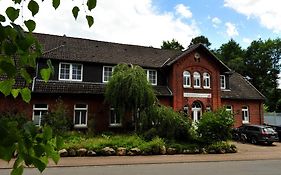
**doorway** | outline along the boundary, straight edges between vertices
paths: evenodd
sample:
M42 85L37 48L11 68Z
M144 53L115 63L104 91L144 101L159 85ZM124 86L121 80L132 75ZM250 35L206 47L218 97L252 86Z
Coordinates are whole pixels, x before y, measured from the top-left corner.
M192 108L192 118L193 122L198 122L200 119L202 115L202 106L200 102L199 101L195 101L194 103L193 101Z

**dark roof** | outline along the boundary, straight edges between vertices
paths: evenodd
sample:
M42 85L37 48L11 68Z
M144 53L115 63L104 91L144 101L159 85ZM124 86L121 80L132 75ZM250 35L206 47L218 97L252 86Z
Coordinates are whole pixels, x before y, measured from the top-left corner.
M230 89L231 90L222 90L222 92L221 97L225 99L247 99L260 100L264 100L265 98L247 79L238 73L234 72L234 73L230 75L229 83Z
M104 94L106 84L101 83L83 82L64 81L50 80L46 83L42 80L36 80L34 86L33 92L36 93L54 93L65 94L63 93L72 94L95 94L99 95ZM171 92L167 86L153 86L154 89L156 93L156 95L161 96L172 96Z
M176 57L182 53L181 51L167 50L141 46L122 44L107 42L98 41L86 39L69 37L64 36L60 36L45 34L34 33L34 36L36 36L41 44L43 48L43 58L63 60L71 61L88 62L103 63L108 64L129 63L146 67L158 68L163 66L166 62L172 58Z

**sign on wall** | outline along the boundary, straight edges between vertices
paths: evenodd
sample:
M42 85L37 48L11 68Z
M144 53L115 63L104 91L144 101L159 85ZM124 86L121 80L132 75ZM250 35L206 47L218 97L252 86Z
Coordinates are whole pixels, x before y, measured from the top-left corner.
M184 93L183 96L186 97L201 98L211 98L211 94L209 93Z

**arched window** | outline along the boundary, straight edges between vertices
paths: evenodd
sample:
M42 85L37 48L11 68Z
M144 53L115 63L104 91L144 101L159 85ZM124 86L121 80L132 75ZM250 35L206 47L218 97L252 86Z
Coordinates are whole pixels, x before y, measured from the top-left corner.
M210 74L208 73L203 73L203 88L210 88Z
M191 77L189 72L188 71L184 71L183 74L183 87L186 88L191 87Z
M199 72L194 72L193 75L194 84L194 88L200 88L201 84L201 80L200 82L201 77Z

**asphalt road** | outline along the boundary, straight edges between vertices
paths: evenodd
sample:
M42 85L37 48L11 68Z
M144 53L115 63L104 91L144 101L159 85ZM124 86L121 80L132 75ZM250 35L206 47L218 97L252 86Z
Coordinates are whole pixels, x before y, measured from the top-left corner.
M98 166L71 167L57 167L47 168L43 173L43 175L128 175L192 175L281 175L281 160L253 160L251 161L235 161L213 162L180 163L158 164L149 164L127 165ZM40 173L37 169L28 168L24 170L24 175L39 175ZM0 169L0 175L9 175L11 169Z

